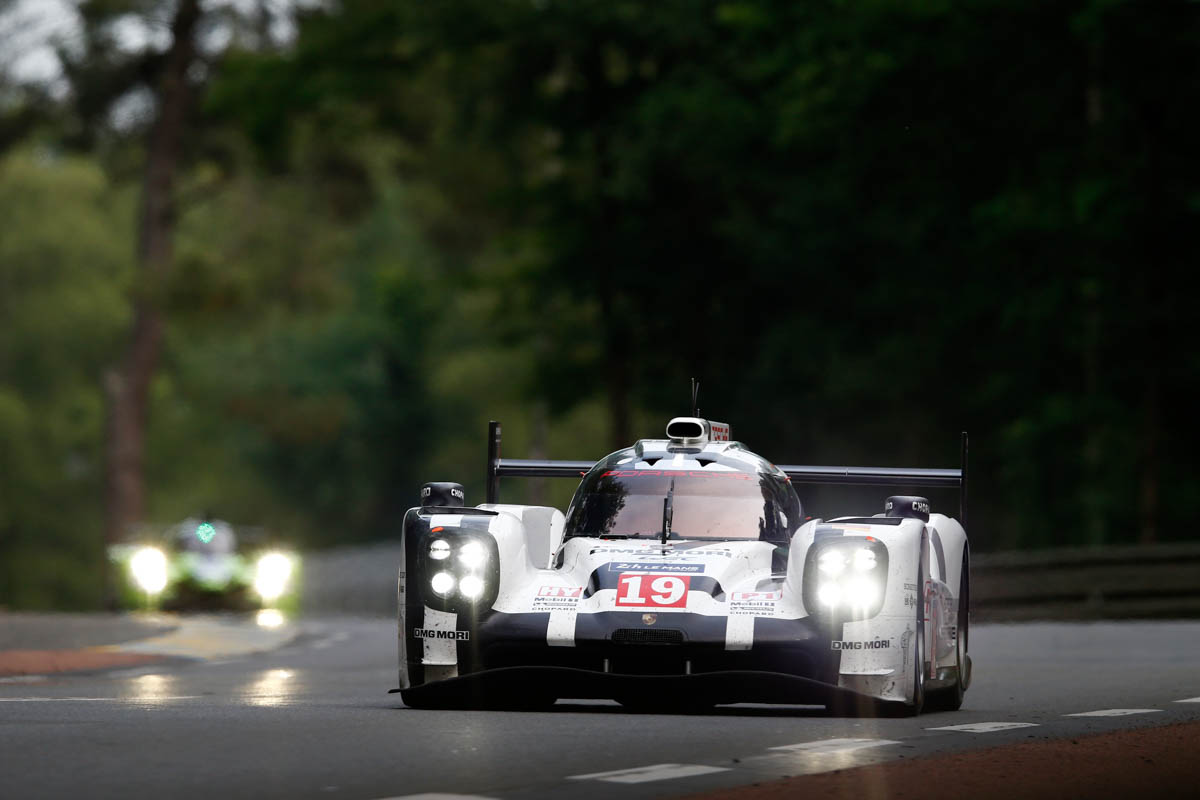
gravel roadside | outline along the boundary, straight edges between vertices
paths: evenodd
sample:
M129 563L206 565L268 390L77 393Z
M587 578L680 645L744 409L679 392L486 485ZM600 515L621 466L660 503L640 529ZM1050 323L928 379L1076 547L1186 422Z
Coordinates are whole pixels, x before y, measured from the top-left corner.
M687 800L780 800L798 798L813 800L935 800L942 798L981 800L1097 800L1136 800L1196 797L1200 779L1200 723L1187 723L1006 746L823 773L688 796Z
M17 650L55 650L118 644L167 632L177 627L177 623L168 616L151 614L140 615L108 613L87 614L15 612L0 612L0 651Z
M0 612L0 677L23 676L137 665L162 660L157 656L107 651L106 647L154 636L174 630L178 626L171 618L159 615L30 613Z

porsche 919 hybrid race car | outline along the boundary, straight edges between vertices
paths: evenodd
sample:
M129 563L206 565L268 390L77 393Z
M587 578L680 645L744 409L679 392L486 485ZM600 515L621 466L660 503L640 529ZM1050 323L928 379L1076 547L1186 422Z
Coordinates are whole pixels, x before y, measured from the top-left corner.
M500 424L490 425L487 503L469 508L459 483L428 483L421 489L421 505L406 512L398 588L399 692L410 707L539 707L561 698L608 698L636 708L695 708L739 702L814 704L859 711L919 714L923 708L958 709L969 684L969 547L963 526L911 494L887 497L880 515L806 519L793 482L956 487L965 501L966 436L960 470L777 466L732 440L729 425L694 417L671 419L664 440L642 440L595 463L500 459ZM497 495L501 476L583 476L565 515L556 508L500 504Z

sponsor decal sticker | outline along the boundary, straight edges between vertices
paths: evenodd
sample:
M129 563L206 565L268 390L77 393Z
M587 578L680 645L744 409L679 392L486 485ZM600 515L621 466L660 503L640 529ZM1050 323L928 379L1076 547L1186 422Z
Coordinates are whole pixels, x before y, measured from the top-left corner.
M413 631L414 638L421 639L469 641L470 637L470 631L446 630L440 630L421 628L415 628Z
M588 554L624 554L636 556L650 557L659 551L660 545L656 543L653 548L645 547L596 546L591 549ZM691 560L691 556L679 555L672 553L670 557L680 560ZM667 550L673 550L673 544L669 542L666 546Z
M569 598L577 598L581 597L582 591L582 587L546 586L541 586L538 591L538 597Z
M930 514L930 506L928 502L919 500L913 500L911 503L911 509L915 512L926 514ZM885 503L885 511L889 512L893 510L895 504L890 500Z
M454 488L450 488L449 492L452 497L460 501L465 499L463 491L460 489ZM421 498L428 498L431 496L432 492L431 488L426 486L421 488Z
M729 616L773 616L777 605L782 595L782 591L751 591L749 592L734 592L730 595Z
M864 641L833 640L831 643L831 649L837 651L862 650L870 650L889 649L893 646L891 640L875 639L876 640Z
M576 607L582 595L583 587L549 586L544 585L539 588L533 600L532 606L534 611L572 610Z
M631 561L619 561L608 564L608 572L636 572L680 574L695 574L704 572L704 565L700 563L668 563L654 562L650 563Z
M690 584L690 575L668 575L633 573L626 573L619 577L615 604L619 607L636 607L681 608L686 607L688 591Z

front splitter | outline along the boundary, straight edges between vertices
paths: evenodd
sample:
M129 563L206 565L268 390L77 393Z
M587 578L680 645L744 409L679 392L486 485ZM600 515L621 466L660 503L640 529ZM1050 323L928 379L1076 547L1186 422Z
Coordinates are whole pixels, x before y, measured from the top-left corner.
M490 669L392 692L402 692L404 700L424 705L486 704L530 698L646 700L703 705L739 703L757 703L859 707L880 702L875 698L808 678L774 672L741 670L684 675L630 675L552 666L531 666Z

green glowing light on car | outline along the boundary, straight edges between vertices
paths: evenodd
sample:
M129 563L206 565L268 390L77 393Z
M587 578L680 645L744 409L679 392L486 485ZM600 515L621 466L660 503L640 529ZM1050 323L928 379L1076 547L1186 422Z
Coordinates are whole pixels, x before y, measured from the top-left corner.
M209 543L215 535L215 529L213 525L207 522L203 522L197 526L195 533L198 539L205 544Z

